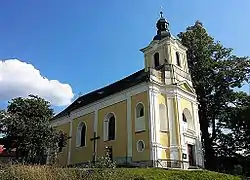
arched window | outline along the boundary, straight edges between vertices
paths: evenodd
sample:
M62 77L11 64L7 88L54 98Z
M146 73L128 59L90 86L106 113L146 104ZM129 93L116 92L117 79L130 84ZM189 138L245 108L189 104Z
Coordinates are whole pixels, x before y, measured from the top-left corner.
M187 122L187 121L186 117L184 113L182 113L182 118L183 122Z
M188 127L188 129L194 129L194 125L192 115L190 111L186 108L183 110L182 116L184 117L182 117L183 121L187 123Z
M159 58L159 53L158 52L154 54L154 66L157 67L160 65Z
M87 131L86 124L84 122L80 122L77 129L76 144L77 147L81 147L86 146L86 129Z
M144 131L145 129L145 109L143 103L139 102L136 106L135 111L135 132L137 132Z
M178 52L176 52L176 59L177 65L181 67L180 58L180 56Z
M115 138L115 119L114 115L110 117L109 120L109 127L108 136L108 140L114 140Z
M136 118L139 118L144 116L144 107L142 103L139 103L136 107Z
M104 132L103 130L104 136L104 141L109 140L115 140L116 123L116 119L114 114L113 113L109 113L108 116L107 114L104 120Z

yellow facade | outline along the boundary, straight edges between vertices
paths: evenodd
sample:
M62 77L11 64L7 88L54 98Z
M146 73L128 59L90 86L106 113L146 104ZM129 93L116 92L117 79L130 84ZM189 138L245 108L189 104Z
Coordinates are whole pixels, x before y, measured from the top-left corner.
M149 160L150 158L150 152L149 133L149 124L148 111L149 107L148 98L148 92L146 91L135 95L131 97L131 110L132 128L133 135L132 138L132 161L136 161L143 160L141 161ZM137 103L143 103L145 112L144 118L145 116L145 124L146 130L144 131L139 132L135 132L135 127L136 111L135 111ZM145 148L143 152L138 152L137 149L137 143L139 140L143 140L145 144Z
M167 132L160 132L160 143L164 148L168 148L166 149L164 149L161 154L161 158L164 159L170 159L170 151L169 153L170 140L169 131ZM167 96L163 94L159 94L158 96L158 100L159 104L163 104L168 108L166 97ZM166 121L169 121L169 119L166 119ZM168 118L168 115L167 116ZM169 125L169 122L168 123Z
M192 103L191 102L187 100L182 98L181 101L180 105L181 103L181 107L180 111L183 112L183 111L186 107L191 113L192 111Z
M177 98L176 96L173 100L174 107L175 121L176 127L175 125L176 129L175 129L177 140L177 144L180 148L181 145L181 141L180 143L181 140L180 131L180 125L181 117L179 115L178 103L179 103L177 99ZM178 156L179 160L182 160L182 154L181 149L178 149Z
M62 149L62 151L58 153L58 164L63 166L67 165L68 158L69 146L69 138L66 142L66 146ZM56 127L56 129L59 133L61 131L66 134L67 137L69 137L70 133L70 123L68 123L70 122L66 123Z
M98 141L97 146L97 156L104 156L105 151L105 147L112 147L113 154L113 158L117 158L126 157L127 149L127 106L126 101L122 101L122 102L117 103L99 110L98 113L98 128L97 133L100 138ZM107 141L104 142L103 136L104 122L105 117L110 113L114 113L116 121L115 126L115 140Z
M190 87L185 83L181 84L180 87L184 90L192 93L192 91Z
M90 113L90 114L85 115L75 119L72 122L72 133L71 150L71 154L70 163L73 164L77 164L91 160L92 155L93 151L93 143L90 139L93 137L94 129L94 113ZM82 122L84 122L85 123L87 128L86 131L86 146L80 147L76 147L76 136L78 125Z

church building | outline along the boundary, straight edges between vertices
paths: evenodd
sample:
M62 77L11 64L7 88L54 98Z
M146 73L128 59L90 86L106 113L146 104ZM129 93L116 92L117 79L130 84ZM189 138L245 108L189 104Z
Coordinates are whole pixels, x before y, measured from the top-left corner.
M201 134L198 113L198 102L189 71L186 52L187 48L182 45L180 41L169 32L169 24L161 12L160 17L156 24L157 32L148 46L140 50L144 55L144 68L114 83L84 95L78 98L64 110L58 114L51 120L52 126L56 127L58 131L63 131L69 138L66 145L58 153L58 162L62 165L79 165L84 164L98 157L103 156L108 153L111 159L119 164L139 166L160 167L164 168L168 167L186 169L191 168L204 167L204 163L201 142Z

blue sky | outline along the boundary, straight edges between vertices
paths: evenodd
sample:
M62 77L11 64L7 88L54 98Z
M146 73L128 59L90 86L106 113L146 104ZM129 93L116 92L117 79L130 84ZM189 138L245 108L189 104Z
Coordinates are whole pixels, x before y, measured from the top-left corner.
M160 6L163 6L164 15L170 23L171 32L175 35L184 30L188 26L193 24L197 20L202 21L207 30L216 40L220 40L225 46L233 48L236 55L250 55L250 26L248 18L250 15L250 1L246 0L237 1L233 0L209 1L188 0L190 1L170 0L135 0L120 1L112 0L106 1L74 0L70 1L66 0L45 0L41 1L27 0L17 1L0 1L0 60L17 59L32 64L42 75L51 80L57 80L63 83L69 84L75 94L82 92L83 94L113 82L143 68L143 54L138 50L148 45L156 33L155 24L159 16ZM1 100L0 107L4 107L4 100Z

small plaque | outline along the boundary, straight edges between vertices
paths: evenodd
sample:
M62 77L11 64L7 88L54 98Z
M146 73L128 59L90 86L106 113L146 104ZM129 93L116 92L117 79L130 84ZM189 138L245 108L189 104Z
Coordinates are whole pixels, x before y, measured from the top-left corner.
M187 154L183 153L182 155L183 159L187 159Z

